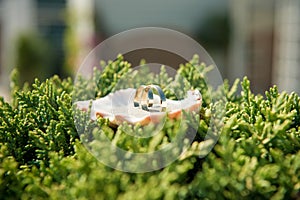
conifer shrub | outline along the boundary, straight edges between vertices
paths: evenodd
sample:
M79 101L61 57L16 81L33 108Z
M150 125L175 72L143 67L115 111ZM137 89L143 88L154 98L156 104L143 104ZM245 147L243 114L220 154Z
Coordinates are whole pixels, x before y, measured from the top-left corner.
M97 90L96 94L92 93L90 97L101 97L113 91L115 83L130 71L130 65L120 55L117 60L106 64L106 68L102 72L94 71L95 82L91 84L82 79L80 84L85 92L78 90L74 94L72 78L61 80L57 75L43 82L36 79L32 85L24 85L21 89L17 83L17 72L12 75L12 92L10 104L0 97L0 199L255 199L300 199L300 97L295 93L279 92L275 86L266 91L265 96L253 94L250 89L250 83L247 78L235 81L231 87L226 81L223 88L215 91L205 84L204 78L208 68L194 57L192 61L181 66L178 73L189 81L192 87L200 90L203 97L203 104L196 122L199 123L197 134L191 146L184 156L160 170L140 174L122 172L108 167L99 162L82 144L76 128L76 123L89 123L93 134L100 123L101 132L116 140L117 144L125 149L130 146L144 152L153 147L132 142L129 137L123 137L120 128L111 128L106 120L100 119L94 122L83 112L74 110L72 106L72 98L76 95L84 99L89 97L79 95L88 94L88 88L96 86ZM210 101L209 95L219 96L226 100L225 114L218 142L210 153L204 158L199 158L197 146L208 129L211 111L219 103ZM176 128L178 122L174 121L161 131L166 135L155 144L162 144L169 141L165 137L172 137L172 127ZM161 73L153 79L166 87L170 80L162 67ZM172 98L172 94L165 90L167 97ZM236 91L240 83L242 88L240 93ZM80 116L75 120L73 116Z

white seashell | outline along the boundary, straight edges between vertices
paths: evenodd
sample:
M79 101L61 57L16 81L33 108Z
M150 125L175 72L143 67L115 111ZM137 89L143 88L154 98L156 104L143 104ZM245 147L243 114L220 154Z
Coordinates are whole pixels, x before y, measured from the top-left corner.
M144 110L138 107L134 107L134 100L136 96L136 89L132 88L122 89L108 95L100 99L74 102L79 109L87 111L89 108L91 101L92 101L91 110L90 116L92 120L96 120L97 117L108 118L112 125L119 125L125 122L132 124L137 124L146 125L150 123L159 123L162 118L167 115L170 118L178 118L181 116L182 110L189 111L198 111L201 105L202 101L201 95L198 90L191 90L187 92L187 96L185 99L178 101L174 100L166 99L166 111L161 111L159 110L161 100L159 96L153 93L153 105L149 111Z

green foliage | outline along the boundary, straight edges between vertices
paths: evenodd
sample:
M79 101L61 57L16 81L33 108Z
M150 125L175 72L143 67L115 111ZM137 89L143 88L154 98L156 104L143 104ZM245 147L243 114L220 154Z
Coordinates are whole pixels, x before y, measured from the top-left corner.
M242 93L237 95L238 79L231 88L226 81L224 87L214 92L205 82L205 76L209 69L195 57L191 62L181 66L178 72L179 76L172 78L167 76L164 67L156 77L149 72L140 77L141 72L132 71L129 64L120 55L117 60L108 63L103 72L94 71L92 83L80 77L74 91L72 79L62 80L55 76L43 82L36 80L30 87L26 86L21 89L13 82L12 100L10 104L0 97L0 199L161 199L300 199L300 134L299 130L300 118L300 97L296 94L279 93L275 86L265 93L265 97L251 93L249 80L245 78L241 83ZM163 86L168 97L175 98L175 94L164 88L178 87L171 82L189 82L184 86L200 89L204 102L200 112L200 118L187 116L187 120L200 125L191 147L175 162L158 171L138 174L126 173L109 168L101 163L87 151L79 139L76 128L85 128L90 134L87 140L96 139L104 133L117 145L124 149L135 152L146 152L157 149L175 139L180 121L168 121L160 133L151 139L136 139L125 134L124 130L129 131L133 134L149 134L154 127L141 127L124 124L114 129L110 127L108 121L103 119L91 122L87 113L72 109L72 99L85 99L103 96L121 87L133 86L147 81L146 76ZM212 112L223 99L227 99L220 140L209 155L203 159L199 159L199 145L209 128ZM125 84L129 72L135 81ZM211 95L219 97L219 102L211 102ZM17 81L16 72L11 79ZM93 146L101 149L101 143Z

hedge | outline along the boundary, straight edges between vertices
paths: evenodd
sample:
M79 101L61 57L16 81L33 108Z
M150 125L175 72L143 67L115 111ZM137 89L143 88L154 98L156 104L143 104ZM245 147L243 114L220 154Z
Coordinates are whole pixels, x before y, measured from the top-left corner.
M89 123L92 132L97 133L109 135L123 149L134 147L136 151L147 151L151 146L151 140L141 143L134 143L131 138L125 137L120 128L111 128L106 120L100 119L94 122L90 121L84 112L74 110L72 106L72 98L87 94L88 88L96 86L97 94L91 93L93 97L100 97L114 91L114 87L119 80L131 71L130 66L120 55L117 60L108 62L103 72L95 71L94 76L96 81L91 85L82 78L80 84L85 92L80 92L80 88L74 94L72 78L61 80L57 75L43 82L36 79L32 85L26 85L19 87L17 81L17 71L12 74L12 92L10 104L0 97L0 199L255 199L300 199L300 97L295 93L279 92L276 86L269 89L264 96L253 94L250 89L250 81L245 77L241 82L237 79L231 87L226 80L223 87L215 91L205 84L205 76L208 68L195 57L188 63L181 65L177 73L188 80L192 87L200 90L203 97L203 106L199 112L200 118L195 122L199 125L198 130L191 147L185 155L171 164L159 170L146 173L129 173L115 170L104 165L95 158L83 145L79 137L74 120L78 123ZM213 149L206 157L200 158L197 148L209 126L212 111L219 102L210 102L210 95L220 96L220 100L226 102L225 113L223 118L224 126L219 130L220 137ZM163 135L156 145L168 143L172 137L172 130L178 128L178 121L168 121L168 127L162 129ZM152 78L165 89L171 80L162 67L161 73ZM240 83L242 92L237 91ZM127 126L133 130L138 127ZM72 116L80 116L77 120ZM173 96L165 91L170 98Z

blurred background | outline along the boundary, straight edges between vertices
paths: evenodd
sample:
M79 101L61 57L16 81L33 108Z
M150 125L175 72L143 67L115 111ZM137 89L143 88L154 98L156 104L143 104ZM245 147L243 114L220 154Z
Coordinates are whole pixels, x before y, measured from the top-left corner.
M198 41L208 52L216 63L224 79L229 79L231 84L235 79L247 75L252 84L252 90L256 93L262 93L275 83L282 90L300 92L300 41L300 0L288 0L284 1L276 0L212 0L208 1L192 0L187 1L177 0L153 0L149 1L129 0L0 0L0 95L7 97L9 92L9 75L13 68L18 68L21 76L21 83L26 81L31 82L37 77L44 79L58 73L62 77L70 76L74 74L89 51L106 38L118 33L132 28L148 26L156 26L170 28L184 33Z

